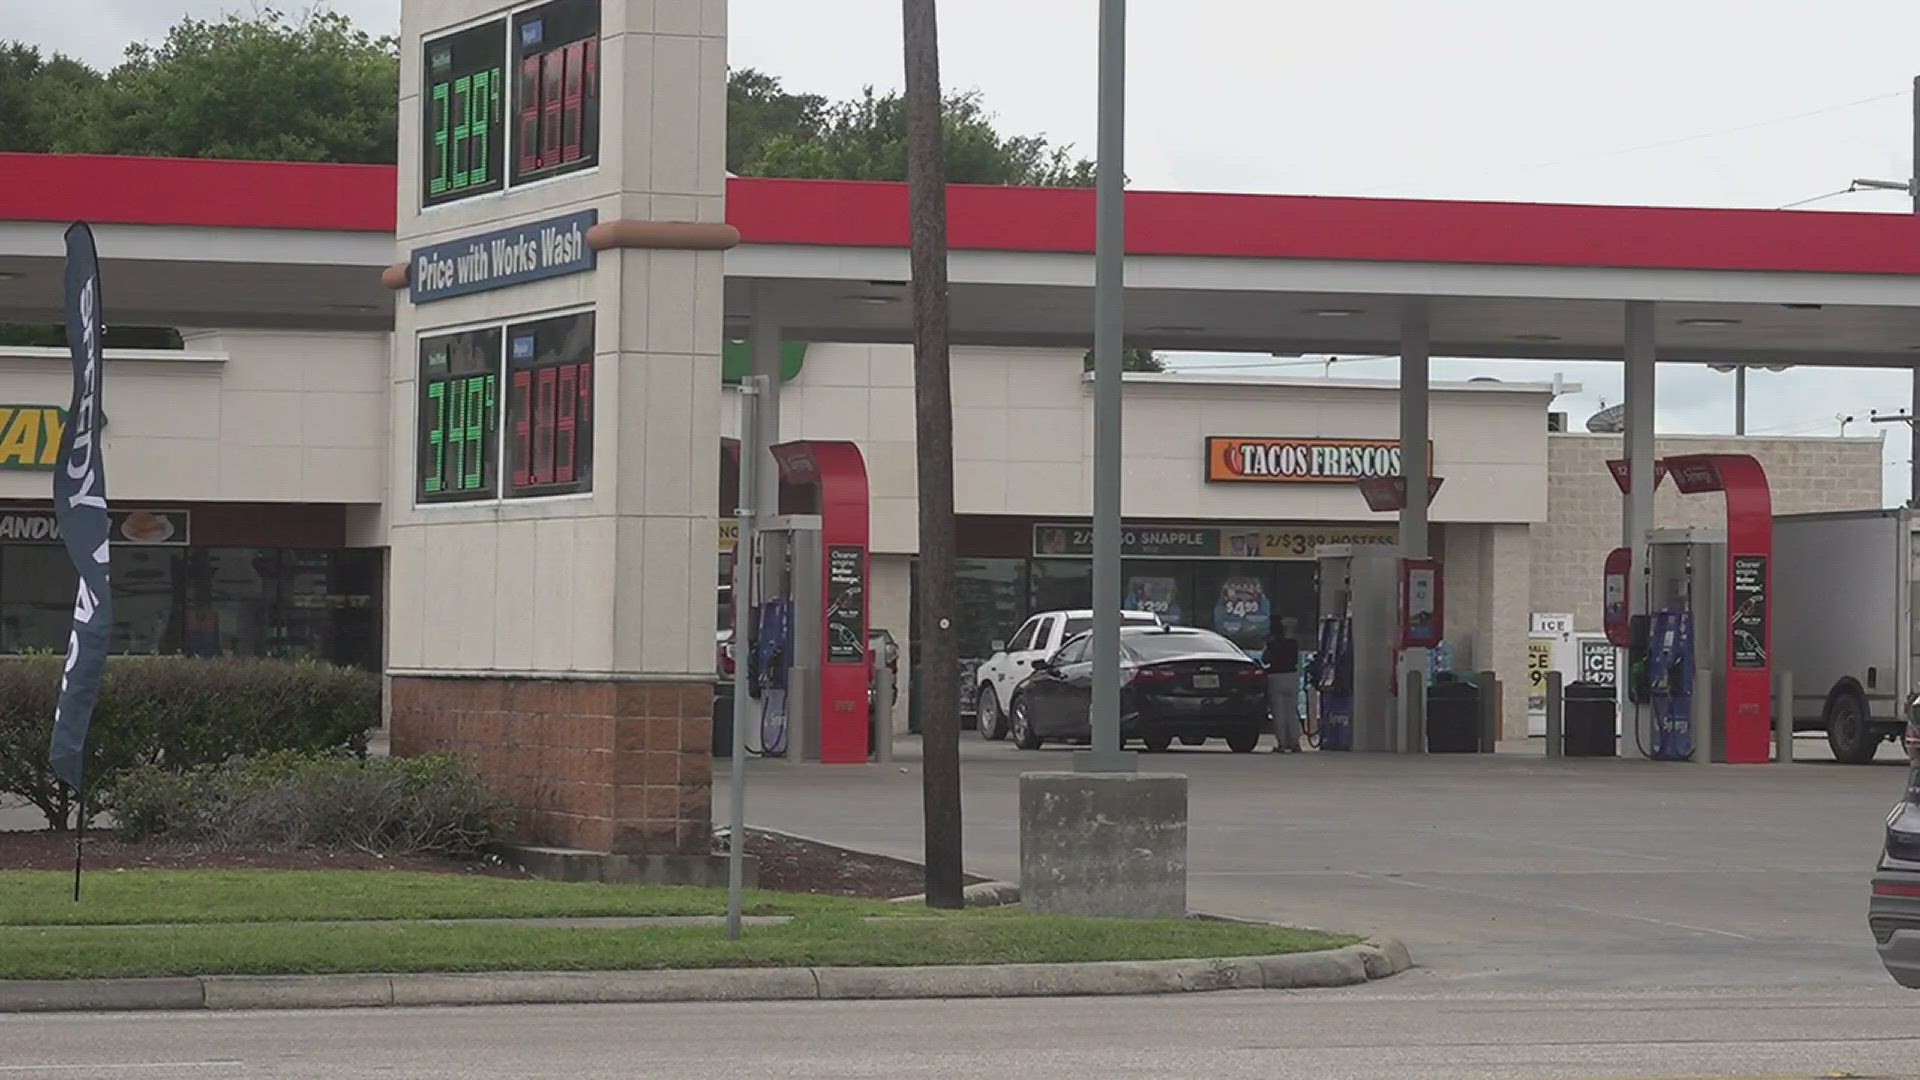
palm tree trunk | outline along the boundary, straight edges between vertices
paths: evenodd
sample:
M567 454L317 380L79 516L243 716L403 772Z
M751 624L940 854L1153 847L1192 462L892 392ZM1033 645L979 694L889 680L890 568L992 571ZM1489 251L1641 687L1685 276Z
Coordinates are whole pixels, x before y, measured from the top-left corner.
M935 0L903 0L908 177L911 206L911 250L919 532L918 633L923 750L923 792L927 905L943 909L963 907L962 824L959 778L959 668L953 622L956 609L955 540L944 142Z

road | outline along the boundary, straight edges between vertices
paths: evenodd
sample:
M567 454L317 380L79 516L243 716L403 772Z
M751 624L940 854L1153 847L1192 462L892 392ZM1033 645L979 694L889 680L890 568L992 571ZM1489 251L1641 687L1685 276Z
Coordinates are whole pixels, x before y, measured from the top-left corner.
M1444 1080L1587 1077L1920 1076L1920 1029L1906 1000L1879 992L1826 992L1810 1000L1796 995L1520 994L1447 988L1417 974L1354 991L1200 995L1163 999L788 1004L709 1006L597 1006L280 1013L15 1016L0 1018L0 1077L168 1080L331 1080L385 1075L415 1078L728 1078L819 1077L895 1079L1028 1076L1074 1080L1162 1077Z
M1858 767L1809 762L1780 767L1701 766L1618 760L1547 760L1535 753L1401 758L1377 755L1173 753L1142 758L1142 768L1183 772L1190 780L1190 906L1197 910L1404 938L1423 967L1463 987L1553 990L1716 988L1880 989L1887 985L1864 923L1867 886L1887 808L1899 797L1905 775L1893 746L1879 765ZM753 761L749 781L749 821L877 852L919 859L921 799L917 743L907 742L895 766L817 767ZM965 846L970 871L1018 880L1017 785L1021 771L1070 768L1069 751L1022 752L966 734L963 743ZM726 813L724 782L716 795L716 816Z

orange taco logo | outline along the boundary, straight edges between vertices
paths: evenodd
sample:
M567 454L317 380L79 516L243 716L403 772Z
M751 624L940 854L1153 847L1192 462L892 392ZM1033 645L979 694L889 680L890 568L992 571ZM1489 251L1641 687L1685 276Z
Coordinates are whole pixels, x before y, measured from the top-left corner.
M1351 483L1360 480L1401 475L1402 467L1400 446L1397 440L1343 439L1305 439L1213 436L1207 438L1208 480L1212 482L1300 483Z

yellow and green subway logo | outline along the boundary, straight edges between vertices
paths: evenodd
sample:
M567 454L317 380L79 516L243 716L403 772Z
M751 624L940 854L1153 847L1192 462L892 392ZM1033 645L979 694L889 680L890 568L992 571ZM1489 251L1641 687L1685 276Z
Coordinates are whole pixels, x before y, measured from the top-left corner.
M56 465L67 416L66 409L53 406L0 404L0 471L51 471Z

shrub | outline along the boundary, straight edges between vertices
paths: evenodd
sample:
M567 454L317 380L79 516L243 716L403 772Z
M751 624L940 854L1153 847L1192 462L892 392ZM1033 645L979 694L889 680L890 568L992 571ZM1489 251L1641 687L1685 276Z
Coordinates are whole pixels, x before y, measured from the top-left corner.
M87 772L90 788L97 790L131 767L148 766L178 772L236 757L280 750L341 750L363 756L368 732L379 725L381 690L377 674L313 662L148 656L117 656L109 658L91 727ZM46 766L64 656L0 657L0 793L20 796L44 812L51 827L65 827L73 811L71 795Z
M324 848L387 854L435 853L458 856L472 855L507 827L501 807L465 759L450 756L365 760L337 754L285 752L177 772L146 765L120 775L106 798L119 836L128 840L159 839L221 847Z

